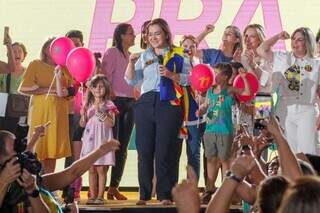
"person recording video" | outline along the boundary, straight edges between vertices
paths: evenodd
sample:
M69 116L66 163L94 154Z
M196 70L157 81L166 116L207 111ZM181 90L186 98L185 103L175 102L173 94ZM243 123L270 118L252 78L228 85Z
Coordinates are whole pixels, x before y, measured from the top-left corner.
M0 130L0 212L53 212L62 212L62 211L58 204L53 200L48 191L62 190L63 188L67 186L89 169L92 164L98 159L110 151L118 150L119 144L118 140L112 139L107 143L102 144L100 147L85 157L75 162L69 167L61 171L61 172L46 174L41 177L40 173L41 169L41 165L34 154L29 151L20 152L23 148L20 147L24 142L23 138L16 138L15 135L8 131ZM35 142L40 136L44 134L45 125L41 125L39 131L34 133L34 134L28 142L28 150L32 150L34 148L30 144Z

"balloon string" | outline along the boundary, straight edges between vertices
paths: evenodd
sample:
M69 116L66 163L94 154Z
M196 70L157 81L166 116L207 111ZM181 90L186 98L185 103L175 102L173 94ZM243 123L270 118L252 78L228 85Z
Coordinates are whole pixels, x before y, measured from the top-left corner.
M200 113L200 108L201 102L200 104L201 98L200 100L200 95L198 95L198 117L197 124L197 128L199 128L200 122L200 116L201 118ZM205 102L207 102L208 96L208 92L206 92Z
M84 99L84 93L83 89L84 91L83 82L79 83L81 84L81 89L80 87L81 93L81 100L80 107L82 108L83 107Z
M51 91L54 81L56 77L56 72L54 72L54 75L51 83L48 91L46 95L45 99L46 101Z
M198 95L198 115L197 128L199 128L200 120L200 103L201 105L200 100L200 95Z

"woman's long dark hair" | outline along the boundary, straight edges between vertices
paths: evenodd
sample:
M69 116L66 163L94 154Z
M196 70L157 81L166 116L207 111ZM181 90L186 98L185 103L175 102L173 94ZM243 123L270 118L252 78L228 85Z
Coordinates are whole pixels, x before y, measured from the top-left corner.
M146 20L148 21L145 21L141 27L141 33L140 44L140 48L143 49L147 49L147 45L148 46L146 42L144 41L143 37L146 33L147 35L147 28L148 24L152 21L150 20Z
M92 77L89 84L89 88L87 90L86 99L84 107L85 111L93 104L95 99L93 94L91 90L92 88L96 87L99 82L102 82L105 88L105 93L102 99L104 100L102 101L106 101L110 99L110 92L111 94L110 84L107 79L107 77L103 74L97 74Z
M122 40L121 35L122 35L126 34L129 27L133 27L129 24L125 23L120 23L122 24L117 25L114 31L113 37L112 46L117 48L123 55L125 55L122 44Z

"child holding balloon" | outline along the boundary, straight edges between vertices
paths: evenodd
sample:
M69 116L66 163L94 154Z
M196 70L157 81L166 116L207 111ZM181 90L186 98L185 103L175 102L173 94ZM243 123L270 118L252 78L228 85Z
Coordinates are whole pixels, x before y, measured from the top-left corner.
M109 141L113 137L112 128L114 125L116 112L118 112L116 107L110 99L110 91L111 89L107 79L103 74L97 74L90 80L86 101L81 113L80 125L84 127L85 125L85 130L82 138L83 144L81 152L81 157L83 157L99 147L105 141ZM115 166L115 152L110 152L97 160L89 170L89 181L90 197L87 203L90 204L105 204L104 195L106 180L106 176L109 166ZM98 181L96 178L98 175Z
M224 175L229 167L228 161L230 156L233 137L232 108L234 102L234 95L240 95L249 96L250 94L249 84L246 78L246 73L244 69L239 69L239 74L243 81L245 86L244 89L236 88L232 86L229 86L228 82L232 75L233 70L230 64L224 63L219 63L214 67L215 73L215 84L212 88L208 90L206 100L202 100L199 109L199 115L207 113L207 121L204 138L205 155L207 159L207 188L205 193L202 197L202 202L207 204L210 200L212 195L216 189L215 183L221 163L223 173Z

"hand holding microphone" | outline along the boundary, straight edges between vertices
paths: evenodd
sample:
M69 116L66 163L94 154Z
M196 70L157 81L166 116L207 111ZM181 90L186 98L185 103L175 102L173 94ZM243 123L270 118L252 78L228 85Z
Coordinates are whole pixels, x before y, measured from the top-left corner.
M180 78L179 75L173 72L172 72L169 70L167 68L163 63L164 63L164 59L162 55L158 55L160 56L156 56L158 57L158 61L159 65L160 76L168 78L174 81L179 82Z
M159 55L157 56L159 65L160 76L166 77L169 78L171 77L173 73L168 70L165 66L166 65L163 65L164 60L163 55Z

